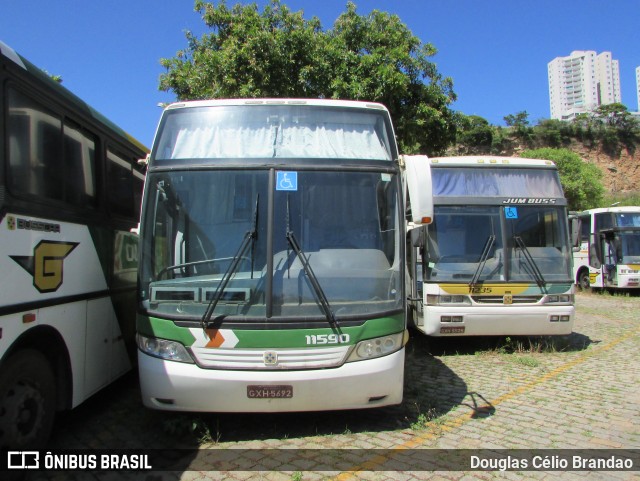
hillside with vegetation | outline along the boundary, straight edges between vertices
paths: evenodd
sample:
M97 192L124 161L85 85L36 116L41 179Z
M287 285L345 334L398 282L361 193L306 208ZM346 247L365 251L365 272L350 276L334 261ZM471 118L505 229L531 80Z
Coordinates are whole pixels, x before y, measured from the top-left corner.
M616 202L627 205L640 205L640 129L640 121L629 112L626 107L620 104L612 104L601 107L591 114L583 114L569 122L549 119L541 120L535 125L530 125L526 111L504 117L507 127L494 126L481 117L458 114L456 143L447 150L447 155L483 154L490 155L522 156L531 150L550 149L566 150L575 153L585 164L595 166L600 173L599 181L604 189L602 199L589 207L605 205Z

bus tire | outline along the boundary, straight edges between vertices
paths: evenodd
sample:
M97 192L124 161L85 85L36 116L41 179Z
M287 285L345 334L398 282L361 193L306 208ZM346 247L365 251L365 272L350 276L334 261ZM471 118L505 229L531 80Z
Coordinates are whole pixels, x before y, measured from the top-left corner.
M587 292L590 288L590 282L589 273L586 269L579 272L578 277L578 287L582 290Z
M51 433L55 416L56 392L54 373L46 357L41 353L33 349L24 349L12 355L3 364L0 374L0 448L15 450L43 448Z

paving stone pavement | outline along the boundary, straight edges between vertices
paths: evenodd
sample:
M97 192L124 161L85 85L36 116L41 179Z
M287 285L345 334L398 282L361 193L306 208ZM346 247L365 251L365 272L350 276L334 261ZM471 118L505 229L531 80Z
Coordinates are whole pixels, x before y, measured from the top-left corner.
M425 450L451 450L464 456L489 450L640 449L640 358L638 351L640 336L640 296L628 297L582 292L576 297L577 315L573 334L565 339L485 338L432 340L414 332L407 350L404 403L398 406L373 410L343 412L227 415L167 413L148 410L141 405L136 376L132 373L73 411L59 418L49 449L191 449L179 472L36 472L26 477L30 481L78 479L106 481L120 479L157 481L236 480L393 480L558 479L621 480L640 479L639 471L438 471L438 456L433 469L425 470ZM329 465L340 469L326 471L328 455L332 457ZM220 458L221 450L229 450L230 458ZM429 451L446 457L449 451Z

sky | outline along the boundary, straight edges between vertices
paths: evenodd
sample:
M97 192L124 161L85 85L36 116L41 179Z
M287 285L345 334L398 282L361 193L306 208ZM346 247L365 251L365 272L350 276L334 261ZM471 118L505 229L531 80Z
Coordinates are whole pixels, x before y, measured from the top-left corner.
M457 99L450 107L467 115L480 115L495 125L504 125L504 116L526 110L531 124L550 116L547 74L547 64L556 57L569 55L574 50L610 51L620 63L622 103L633 111L638 110L635 70L640 64L640 0L354 0L359 15L366 15L375 9L396 14L423 43L431 43L439 51L432 59L441 75L452 78ZM158 91L159 77L164 71L159 59L172 57L187 46L185 30L199 37L209 30L193 7L193 0L109 0L101 1L57 0L0 0L0 39L34 64L52 74L62 76L64 86L150 148L161 111L157 104L175 101L173 93ZM347 0L281 0L293 11L303 11L305 18L319 17L325 30L331 29L335 20L346 8ZM261 10L267 0L249 1L227 0L227 5L257 3Z

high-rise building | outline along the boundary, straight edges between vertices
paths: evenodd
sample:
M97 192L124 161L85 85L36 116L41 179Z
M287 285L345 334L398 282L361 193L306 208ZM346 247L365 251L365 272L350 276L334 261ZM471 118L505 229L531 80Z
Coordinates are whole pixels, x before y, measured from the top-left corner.
M605 52L598 54L594 51L573 51L569 56L556 58L548 63L548 75L551 119L569 120L581 113L589 112L601 105L621 102L619 64L618 60L613 60L610 52Z

